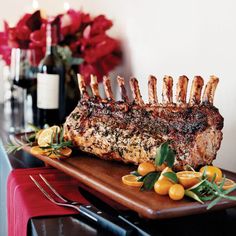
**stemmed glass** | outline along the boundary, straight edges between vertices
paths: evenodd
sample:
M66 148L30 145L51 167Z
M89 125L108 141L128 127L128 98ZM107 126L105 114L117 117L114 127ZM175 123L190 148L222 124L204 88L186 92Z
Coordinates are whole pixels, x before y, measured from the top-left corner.
M32 122L32 115L33 113L31 108L30 110L27 102L28 100L29 94L33 94L31 90L35 87L37 82L36 78L37 68L35 56L35 51L32 49L27 49L13 48L11 52L10 76L12 88L12 94L14 93L16 97L12 96L12 126L11 128L13 132L19 132L26 131L28 122ZM15 100L19 101L15 104ZM14 105L17 104L17 107ZM30 100L33 101L34 99ZM32 109L32 104L31 107Z

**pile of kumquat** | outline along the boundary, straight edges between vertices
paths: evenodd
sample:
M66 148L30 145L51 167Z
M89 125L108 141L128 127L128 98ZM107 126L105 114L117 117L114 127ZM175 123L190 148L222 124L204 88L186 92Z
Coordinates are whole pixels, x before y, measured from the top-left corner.
M139 165L136 171L134 171L129 174L122 177L122 182L127 185L135 187L139 187L141 191L148 190L153 190L160 195L169 195L170 199L175 200L181 200L184 196L188 196L201 203L207 201L216 200L211 202L207 209L209 209L215 205L218 201L224 198L236 201L236 197L226 195L228 194L236 189L236 185L234 181L223 176L221 169L211 165L202 167L198 172L189 166L190 170L186 170L178 172L174 172L172 168L174 164L175 158L174 151L170 147L168 143L163 143L157 150L156 158L154 163L150 162L144 162Z

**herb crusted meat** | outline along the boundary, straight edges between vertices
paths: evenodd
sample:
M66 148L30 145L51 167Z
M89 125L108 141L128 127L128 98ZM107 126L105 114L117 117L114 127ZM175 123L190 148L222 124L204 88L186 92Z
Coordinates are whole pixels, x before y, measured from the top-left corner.
M218 78L212 76L205 87L203 95L201 100L201 93L203 86L203 80L200 76L196 76L193 80L188 104L186 99L188 80L187 76L181 76L178 81L176 89L176 101L174 104L172 95L173 79L169 76L164 77L162 93L162 103L158 102L156 85L157 81L154 76L150 76L148 84L149 99L149 103L145 104L142 99L138 86L138 82L135 78L131 78L130 85L134 100L130 102L127 95L123 78L118 77L118 82L121 92L123 101L115 101L111 89L109 78L105 77L103 81L107 99L102 99L99 94L96 77L91 76L91 88L94 96L90 97L88 95L83 77L79 75L78 80L82 98L75 109L68 117L64 125L65 134L64 135L66 140L71 140L75 146L81 150L95 155L103 159L121 161L127 163L131 163L138 164L147 161L153 162L155 158L156 150L162 143L168 140L176 155L176 160L174 165L174 169L179 170L184 170L187 164L195 168L212 163L220 146L222 138L223 118L219 113L218 109L213 106L213 100L216 87L218 83Z

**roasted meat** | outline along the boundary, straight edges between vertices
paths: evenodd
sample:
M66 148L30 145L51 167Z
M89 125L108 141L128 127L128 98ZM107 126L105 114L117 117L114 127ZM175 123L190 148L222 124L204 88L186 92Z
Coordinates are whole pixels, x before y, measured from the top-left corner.
M130 78L130 85L133 97L133 101L129 101L125 86L125 82L123 78L119 77L117 78L123 101L115 101L112 92L109 78L105 76L103 82L107 99L100 98L96 77L91 76L91 90L94 96L89 96L82 76L78 74L78 81L80 90L82 97L74 111L68 116L64 126L66 140L71 140L75 146L81 150L95 155L103 159L121 161L127 163L131 163L138 164L147 161L154 162L157 147L164 142L169 140L170 145L176 154L176 160L174 166L174 170L183 170L188 164L195 169L201 166L212 163L216 156L217 151L220 147L222 137L223 119L217 108L213 106L213 100L216 87L219 79L212 75L206 86L201 100L201 93L204 82L200 76L196 76L193 80L189 97L189 102L186 102L188 79L186 76L180 76L176 88L176 100L174 104L172 95L173 79L169 76L165 76L163 80L162 97L162 103L158 102L157 89L157 80L154 76L150 76L148 83L149 103L145 104L140 93L138 82L135 78Z

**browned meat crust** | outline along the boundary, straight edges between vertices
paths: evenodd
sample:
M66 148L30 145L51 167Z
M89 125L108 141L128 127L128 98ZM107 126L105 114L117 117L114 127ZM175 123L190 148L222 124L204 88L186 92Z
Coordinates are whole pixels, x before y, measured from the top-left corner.
M213 83L208 83L208 88L210 95L204 94L204 103L199 104L199 89L201 89L203 84L201 77L195 77L192 87L190 99L190 104L185 104L187 81L186 76L180 79L179 86L184 88L183 95L178 89L179 104L175 105L172 101L172 87L173 81L171 77L164 77L164 104L157 104L157 98L153 93L156 89L156 79L150 76L151 84L149 87L152 91L150 100L151 104L144 104L138 87L138 83L136 79L131 79L131 84L135 100L131 103L127 102L127 96L124 87L123 79L119 78L120 83L125 101L114 102L112 94L109 99L101 99L95 90L96 96L88 98L84 97L67 119L65 125L65 139L73 141L74 145L86 152L94 154L103 159L118 160L127 163L132 163L137 164L146 161L154 161L155 158L156 148L165 141L169 139L171 147L176 151L176 161L174 166L176 170L183 170L187 164L197 168L203 165L212 163L220 146L222 138L223 119L218 110L212 105L215 89L209 87L215 86L215 76ZM109 94L112 92L109 87ZM109 80L105 82L109 85Z

